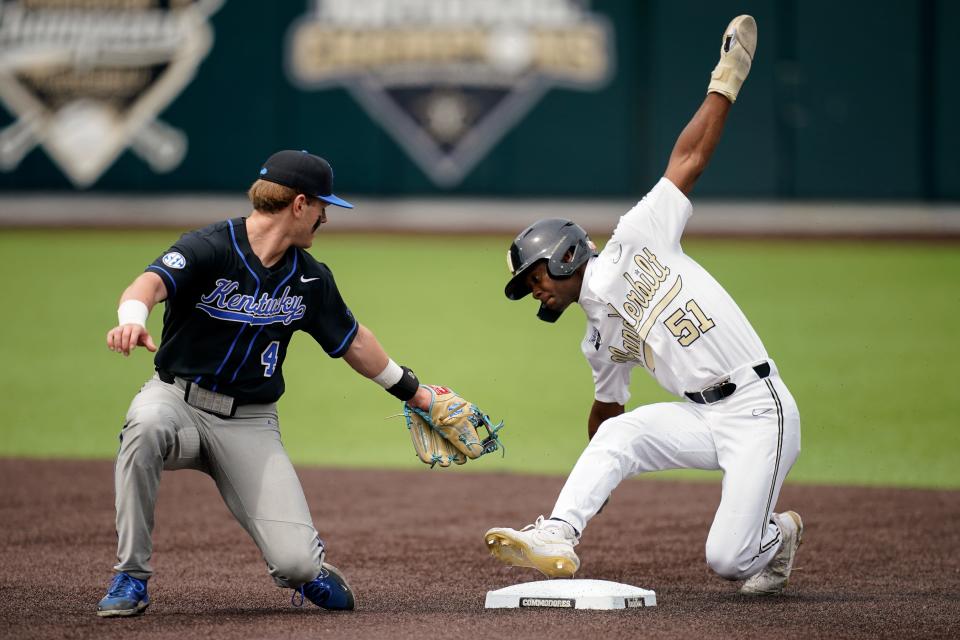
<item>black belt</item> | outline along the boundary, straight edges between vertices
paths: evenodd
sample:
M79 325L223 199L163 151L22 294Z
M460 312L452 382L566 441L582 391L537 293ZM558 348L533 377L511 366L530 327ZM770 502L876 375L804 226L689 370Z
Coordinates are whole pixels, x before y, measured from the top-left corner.
M699 404L711 404L724 399L730 396L735 392L737 385L727 380L697 392L685 392L684 395L692 401ZM765 362L752 367L760 380L766 378L770 375L771 368L769 363Z

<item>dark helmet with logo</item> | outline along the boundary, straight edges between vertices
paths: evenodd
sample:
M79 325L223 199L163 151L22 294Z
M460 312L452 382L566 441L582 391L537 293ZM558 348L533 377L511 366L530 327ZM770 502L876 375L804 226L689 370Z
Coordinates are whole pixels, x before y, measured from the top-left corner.
M570 277L591 257L597 255L595 246L583 228L569 220L552 218L538 221L521 232L514 240L507 254L508 267L513 275L505 288L505 294L508 299L520 300L532 291L525 281L528 271L541 261L546 261L548 274L554 279L562 279ZM552 311L541 304L537 317L548 322L555 322L563 312Z

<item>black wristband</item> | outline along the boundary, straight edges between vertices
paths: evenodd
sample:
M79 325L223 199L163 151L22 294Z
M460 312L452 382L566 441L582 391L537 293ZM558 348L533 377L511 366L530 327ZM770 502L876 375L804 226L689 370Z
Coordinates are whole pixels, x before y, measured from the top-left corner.
M387 390L388 393L405 402L414 397L420 385L419 380L412 370L405 366L401 366L403 373L399 381Z

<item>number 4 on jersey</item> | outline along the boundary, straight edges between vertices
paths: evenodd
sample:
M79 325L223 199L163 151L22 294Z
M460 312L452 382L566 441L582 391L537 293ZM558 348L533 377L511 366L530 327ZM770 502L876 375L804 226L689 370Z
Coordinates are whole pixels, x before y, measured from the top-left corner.
M279 341L272 341L262 353L260 363L265 366L264 377L271 377L275 371L278 361Z

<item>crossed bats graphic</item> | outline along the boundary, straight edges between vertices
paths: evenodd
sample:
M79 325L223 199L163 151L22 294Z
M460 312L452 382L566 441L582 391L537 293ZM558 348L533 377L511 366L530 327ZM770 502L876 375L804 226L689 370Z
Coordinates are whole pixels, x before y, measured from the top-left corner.
M159 120L154 120L147 123L129 141L129 148L157 171L165 171L179 164L186 150L186 136L182 131ZM36 120L49 120L50 116L32 114L23 117L0 131L0 169L9 170L14 169L31 150L44 141L43 124Z

